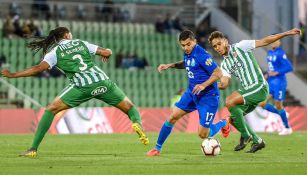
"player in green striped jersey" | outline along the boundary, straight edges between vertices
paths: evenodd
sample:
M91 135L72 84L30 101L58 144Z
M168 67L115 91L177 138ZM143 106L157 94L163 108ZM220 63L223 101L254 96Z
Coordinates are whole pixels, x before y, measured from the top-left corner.
M12 73L7 70L0 71L2 75L9 78L14 78L32 76L51 68L55 66L62 70L70 81L70 85L64 89L46 109L44 114L38 126L31 148L21 155L23 156L30 157L36 157L38 147L51 124L55 115L61 111L80 105L82 103L94 98L101 100L117 108L126 113L132 122L132 128L139 136L140 141L146 145L150 142L143 131L140 115L136 108L133 104L120 88L119 89L115 83L111 81L104 71L94 64L92 56L97 55L101 56L103 61L106 62L112 54L111 50L98 47L85 41L72 39L72 35L68 29L64 27L59 27L50 31L48 36L34 40L28 44L28 47L32 49L35 53L42 49L43 51L44 59L40 64L19 72Z
M235 147L235 151L239 151L245 148L248 143L252 140L253 142L251 149L247 152L253 153L265 147L265 143L250 127L245 121L243 116L255 109L258 104L264 100L265 100L268 95L268 86L266 81L263 76L262 72L252 52L253 49L268 45L284 37L294 35L300 34L300 29L293 29L286 32L268 36L259 40L243 40L238 43L230 45L224 34L218 31L211 33L208 39L214 50L224 57L224 58L221 64L221 68L223 72L223 76L219 85L220 90L228 87L229 79L234 75L240 82L241 88L234 92L226 98L226 106L231 114L230 120L233 125L241 134L240 143Z

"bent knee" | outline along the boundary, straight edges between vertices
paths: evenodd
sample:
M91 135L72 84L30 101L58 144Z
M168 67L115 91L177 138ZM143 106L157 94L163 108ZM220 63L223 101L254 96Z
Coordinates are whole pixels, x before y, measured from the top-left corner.
M235 105L232 100L227 99L225 105L229 110L230 108L235 106Z

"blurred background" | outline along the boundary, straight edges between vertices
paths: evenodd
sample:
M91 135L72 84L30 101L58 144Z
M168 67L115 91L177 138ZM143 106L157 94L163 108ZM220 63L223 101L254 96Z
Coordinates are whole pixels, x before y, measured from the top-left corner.
M208 44L207 39L212 31L219 30L226 34L232 44L244 39L255 39L294 28L300 28L304 33L299 37L290 37L282 40L282 45L294 67L294 73L288 74L288 87L286 99L284 105L292 109L303 108L307 105L307 36L306 32L307 14L307 0L163 0L85 0L81 1L69 0L1 0L0 11L0 68L13 71L22 70L40 62L42 58L41 52L35 55L25 47L28 36L43 36L56 27L63 26L70 28L74 38L78 38L113 50L113 55L108 64L102 63L99 58L94 61L109 75L136 105L144 110L142 116L146 118L145 113L155 118L154 113L165 110L161 116L167 117L170 108L178 96L187 85L186 71L174 70L160 74L155 70L159 64L179 61L183 59L183 53L178 45L177 38L179 32L185 29L194 31L200 44L211 53L218 63L222 60ZM56 68L35 77L14 79L0 78L0 128L13 132L7 124L20 119L22 115L29 115L27 122L38 121L40 111L56 97L69 82L61 72ZM266 54L269 47L256 49L255 55L263 71L267 71ZM222 110L226 96L239 87L239 82L232 80L230 88L221 92L221 101L220 106ZM109 109L105 103L95 100L91 100L81 105L83 111L95 107L105 107ZM30 125L26 125L24 132L31 132ZM7 115L13 116L11 122L7 121ZM189 124L183 123L181 128L187 128ZM159 111L145 111L153 108ZM108 110L103 110L108 117ZM294 112L295 117L299 112ZM157 129L161 126L159 122Z

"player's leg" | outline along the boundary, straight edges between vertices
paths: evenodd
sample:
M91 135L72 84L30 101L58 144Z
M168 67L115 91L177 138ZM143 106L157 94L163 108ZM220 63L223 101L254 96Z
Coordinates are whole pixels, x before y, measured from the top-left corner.
M268 99L269 101L272 97L274 99L276 95L275 96L276 92L276 91L274 87L276 86L270 85L269 92L270 95L268 97L265 101L260 103L259 105L264 109L273 113L279 114L278 113L278 111L272 104L268 103Z
M71 86L66 87L59 96L55 98L55 99L52 103L48 105L38 125L32 144L31 148L29 150L19 156L35 157L36 155L37 150L42 140L49 129L56 114L63 110L65 110L78 105L82 102L82 97L79 95L81 95L79 91L75 89L73 85L69 85Z
M289 125L288 118L285 110L283 106L283 101L281 100L279 101L275 100L274 103L275 106L278 111L278 115L279 114L281 118L285 128L280 132L279 131L279 135L289 135L293 133L292 129Z
M160 153L162 149L162 147L164 143L170 134L176 122L186 114L187 114L187 112L175 106L173 109L172 113L167 121L165 121L161 128L155 147L146 154L148 156L158 156Z
M198 104L197 105L197 109L199 113L199 120L200 124L199 126L198 133L200 138L204 139L208 137L212 137L221 130L221 128L225 127L227 123L228 122L224 119L223 119L218 122L214 124L212 123L215 117L217 110L218 110L219 98L218 96L213 96L211 97L204 97L201 99L200 99Z
M123 112L128 116L132 123L132 128L138 135L141 142L145 145L149 144L149 141L143 130L141 118L139 113L137 109L131 101L125 94L115 83L110 80L106 80L101 82L97 85L97 88L101 87L105 87L106 91L103 93L95 96L95 98L103 101L110 105L114 106L119 109Z
M149 144L149 140L143 130L142 122L141 119L140 115L138 111L134 105L128 97L125 97L123 100L116 105L115 106L126 114L127 114L132 123L132 128L138 135L140 140L144 145L148 145Z
M182 96L180 100L176 103L168 120L164 122L164 123L161 128L156 144L155 148L154 148L148 152L147 151L147 156L158 156L160 153L162 149L162 147L164 143L170 134L175 123L186 114L196 109L196 107L193 100L193 96L191 93L187 92L185 92Z
M243 113L242 106L244 103L244 98L239 92L235 91L231 94L231 95L226 98L226 106L228 109L230 111L233 124L237 130L241 133L240 143L235 147L235 151L239 151L245 148L246 145L250 142L252 138L247 128L246 123L243 117Z
M283 106L283 102L285 98L286 90L286 84L282 83L281 84L277 84L273 86L270 88L270 92L274 101L274 106L270 104L266 105L265 108L267 110L277 114L280 116L285 127L279 134L282 135L287 135L292 133L292 130L289 126L288 119L286 113Z
M249 113L255 109L259 104L261 102L267 99L268 94L268 90L266 85L262 85L258 87L254 87L254 88L247 91L245 90L240 90L241 95L243 96L245 101L245 105L241 107L244 112L244 116L245 115ZM251 153L254 153L261 149L265 147L265 143L253 130L246 122L246 126L250 134L252 135L253 143L249 151L247 152Z

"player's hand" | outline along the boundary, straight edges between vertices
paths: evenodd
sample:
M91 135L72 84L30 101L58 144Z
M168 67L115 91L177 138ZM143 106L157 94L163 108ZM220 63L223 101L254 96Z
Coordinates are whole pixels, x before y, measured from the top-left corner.
M1 75L4 77L10 78L14 78L14 74L10 72L11 71L4 69L6 70L2 70L1 73Z
M294 28L286 32L290 35L301 35L301 33L302 33L300 29Z
M160 73L165 70L166 70L172 66L172 64L160 64L157 69L159 72Z
M103 56L101 57L103 62L108 62L108 61L110 57Z
M280 73L273 71L269 71L268 74L270 76L276 76Z
M198 94L206 88L206 86L202 84L201 84L197 84L194 88L192 92L193 94L198 95L200 95Z

